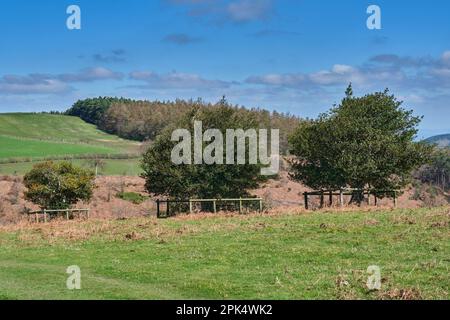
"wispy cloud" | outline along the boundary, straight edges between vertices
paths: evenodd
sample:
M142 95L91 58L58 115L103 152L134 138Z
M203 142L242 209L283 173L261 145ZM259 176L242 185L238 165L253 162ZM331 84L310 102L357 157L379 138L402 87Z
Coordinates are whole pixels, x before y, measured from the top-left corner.
M3 94L49 94L53 94L64 93L70 91L70 87L65 83L57 79L52 78L51 76L40 74L31 74L26 76L10 75L6 75L0 78L0 93Z
M426 67L434 64L438 61L430 57L418 57L400 56L393 54L384 54L378 55L370 58L369 62L387 65L398 68L413 67L411 68Z
M277 74L268 74L260 76L251 76L246 79L246 83L251 84L256 84L272 86L309 89L313 86L332 86L352 82L361 83L365 80L362 72L356 68L346 65L340 65L338 64L333 66L330 70L323 70L316 72L307 74L303 73Z
M126 62L126 51L123 49L115 49L117 50L112 50L112 51L105 54L106 53L97 53L92 56L92 57L95 62L104 63L117 63Z
M222 22L242 23L265 20L272 16L274 9L274 0L193 0L165 0L172 5L180 5L186 7L187 11L190 16L201 17L211 20Z
M80 71L76 73L67 73L56 76L59 79L64 82L90 82L102 80L120 80L124 78L124 76L122 73L113 71L109 69L101 67L95 67L93 68L87 68Z
M273 29L264 29L257 32L251 34L251 36L258 38L270 37L289 36L301 36L301 33L294 31L279 30Z
M235 1L227 5L226 10L228 17L232 20L236 22L246 22L258 20L263 20L268 18L272 14L273 6L272 0L242 0L238 1Z
M186 45L203 41L203 39L199 37L194 37L184 33L172 33L174 34L169 34L163 38L163 42L172 43L178 45Z
M192 74L176 72L161 74L145 71L137 71L130 74L131 79L145 82L145 85L138 86L139 88L146 89L210 89L227 88L235 83L219 80L214 80L206 79L196 74Z
M378 46L387 44L389 41L389 37L385 36L381 36L377 35L371 37L370 40L371 43Z
M391 54L378 55L371 58L364 64L360 66L353 66L341 64L335 64L328 70L320 70L316 72L306 73L294 73L255 75L247 78L245 83L269 86L303 89L308 89L314 87L326 87L341 86L352 82L357 85L368 87L375 86L393 86L401 88L408 88L436 90L450 87L450 51L446 51L442 56L437 58L429 57L404 57Z
M56 94L65 93L74 89L69 84L73 83L90 82L106 80L120 80L125 77L122 73L99 67L87 68L75 73L53 74L40 74L18 75L5 75L0 78L0 94Z

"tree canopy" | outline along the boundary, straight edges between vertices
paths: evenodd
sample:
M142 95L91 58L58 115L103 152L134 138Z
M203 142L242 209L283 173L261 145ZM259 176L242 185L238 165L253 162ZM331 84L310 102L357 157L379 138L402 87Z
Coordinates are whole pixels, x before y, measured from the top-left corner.
M31 171L24 176L24 183L27 190L24 195L26 199L38 205L44 209L68 209L79 201L89 201L92 197L94 185L94 180L95 176L93 172L76 167L68 162L61 162L57 163L51 162L46 162L35 165Z
M257 188L260 182L265 179L260 176L261 164L227 165L224 158L224 164L186 164L176 165L171 160L171 152L178 143L171 140L172 131L179 128L188 130L194 136L194 121L202 121L203 130L212 129L217 129L225 135L226 129L251 129L258 128L258 122L254 113L232 107L223 102L208 108L203 108L199 106L192 106L189 110L177 123L164 131L144 155L142 165L144 172L142 176L146 179L146 188L151 193L181 199L192 197L209 198L216 198L237 197L246 195L249 189ZM202 151L208 146L203 144ZM248 147L246 157L248 158Z
M398 100L387 90L358 97L353 96L351 84L346 91L346 96L339 105L335 106L328 112L319 116L318 119L301 124L290 138L291 152L295 157L292 161L292 168L291 177L314 189L367 188L392 190L401 188L408 183L413 170L426 162L433 147L426 144L414 141L421 118L413 115L412 111L402 108L402 102Z

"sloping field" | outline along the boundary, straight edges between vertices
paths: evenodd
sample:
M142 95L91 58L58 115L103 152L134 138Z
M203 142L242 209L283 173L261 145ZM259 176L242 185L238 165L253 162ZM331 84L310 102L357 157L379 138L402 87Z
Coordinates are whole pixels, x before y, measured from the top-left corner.
M0 136L2 139L0 142L0 147L16 145L14 153L20 156L34 156L39 157L44 152L39 152L34 148L40 141L44 141L47 145L47 155L60 155L90 153L123 153L136 152L139 146L139 143L122 139L116 136L107 134L99 130L93 125L87 123L76 117L60 115L42 114L28 114L15 113L11 114L0 114ZM0 157L14 157L11 150L7 152L1 152ZM61 146L59 151L57 146ZM53 145L48 144L51 141Z
M10 113L12 114L0 114L0 174L25 174L36 163L30 161L41 161L45 158L58 160L62 157L68 157L81 158L94 155L99 155L108 158L115 158L115 155L135 155L139 153L140 143L123 139L100 131L93 125L87 123L76 117L60 115L40 114ZM102 174L125 174L134 175L140 173L137 159L108 159L105 166L100 169ZM79 165L88 166L87 161L83 160L72 160Z
M66 143L61 143L42 140L43 141L35 140L31 140L6 136L0 136L0 159L23 158L47 157L63 155L101 154L112 154L117 152L114 148L86 144Z
M19 225L0 228L0 299L414 299L450 299L450 212L448 207L432 209L338 212L294 213L251 215L206 215L182 217L164 220L147 217L126 219L59 222ZM81 290L70 291L66 287L66 268L73 265L79 266L81 271ZM368 267L376 265L381 269L381 291L367 290Z

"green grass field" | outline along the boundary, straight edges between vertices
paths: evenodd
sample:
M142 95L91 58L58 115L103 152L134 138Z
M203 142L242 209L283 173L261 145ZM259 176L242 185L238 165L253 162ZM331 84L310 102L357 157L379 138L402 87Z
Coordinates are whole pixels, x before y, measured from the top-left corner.
M128 220L73 222L56 222L45 225L0 228L0 298L7 299L391 299L402 298L429 299L450 299L450 245L449 208L432 209L361 212L320 212L301 215L288 214L282 215L217 216L160 220L153 218L137 218ZM81 269L82 290L71 291L66 288L66 267L77 264ZM370 292L366 288L367 268L374 264L381 268L382 290Z
M87 123L76 117L58 115L13 113L15 114L0 114L0 160L11 163L0 163L0 174L24 174L34 165L29 162L23 162L23 160L68 156L120 154L135 154L139 152L140 143L122 139L116 136L107 134L99 130L93 125ZM139 174L138 160L108 160L103 174L123 174L134 175ZM74 160L74 163L85 165L86 161L82 160Z
M58 143L59 142L46 141L30 140L5 136L0 136L0 159L21 158L30 158L66 155L99 154L97 155L106 154L113 154L118 152L112 148L107 147L84 144Z
M16 138L20 138L51 141L62 143L79 143L115 149L117 153L124 153L131 150L134 151L139 144L138 143L122 139L116 136L105 133L99 130L93 125L87 123L76 117L60 115L42 114L13 113L9 114L0 114L0 136L8 136Z
M119 175L130 176L138 176L142 171L139 163L141 159L105 159L105 167L99 169L99 175L115 176ZM37 162L25 162L23 163L8 163L4 164L0 163L0 174L7 175L23 175L30 171ZM88 160L78 159L70 160L73 164L81 167L93 169L90 164Z

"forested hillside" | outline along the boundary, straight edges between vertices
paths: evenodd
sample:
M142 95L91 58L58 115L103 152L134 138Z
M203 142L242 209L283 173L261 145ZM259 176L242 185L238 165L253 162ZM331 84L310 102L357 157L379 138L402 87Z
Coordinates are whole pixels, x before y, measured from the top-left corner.
M121 98L101 97L77 101L65 114L79 117L85 121L97 125L102 130L112 134L115 134L123 138L140 141L153 140L160 134L162 130L177 123L181 116L193 108L210 108L220 104L229 104L223 99L219 102L215 104L207 103L200 100L195 101L191 100L159 101L140 101ZM271 129L280 129L280 149L283 154L288 153L288 137L298 125L300 118L287 114L269 111L261 109L248 109L238 106L233 106L240 113L244 114L250 112L255 114L258 120L260 128Z

